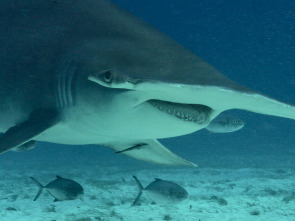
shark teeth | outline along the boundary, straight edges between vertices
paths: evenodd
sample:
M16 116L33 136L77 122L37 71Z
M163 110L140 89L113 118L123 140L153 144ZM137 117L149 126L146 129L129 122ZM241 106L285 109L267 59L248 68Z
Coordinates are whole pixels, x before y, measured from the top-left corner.
M192 122L198 124L205 124L209 122L210 116L212 109L204 105L194 104L187 104L175 103L166 101L154 100L149 100L148 102L153 106L159 110L166 113L176 117L184 121Z

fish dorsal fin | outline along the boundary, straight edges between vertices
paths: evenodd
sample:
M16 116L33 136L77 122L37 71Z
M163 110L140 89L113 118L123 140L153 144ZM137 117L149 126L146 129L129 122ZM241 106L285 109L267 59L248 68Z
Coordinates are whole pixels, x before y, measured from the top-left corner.
M62 179L62 177L58 175L56 175L57 180L58 179Z
M155 181L161 181L163 180L159 178L155 178Z

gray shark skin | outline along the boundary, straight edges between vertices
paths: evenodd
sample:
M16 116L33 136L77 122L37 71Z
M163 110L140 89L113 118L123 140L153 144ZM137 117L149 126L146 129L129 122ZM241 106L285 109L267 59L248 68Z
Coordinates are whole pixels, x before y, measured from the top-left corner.
M161 32L110 2L105 0L65 0L61 1L43 0L5 0L0 5L0 130L3 134L0 139L0 154L33 140L75 145L98 144L112 148L117 152L143 144L142 148L135 148L131 151L123 151L122 153L137 159L167 165L179 165L194 166L194 164L175 155L159 143L156 139L178 136L194 132L206 127L210 122L223 111L231 109L241 109L259 113L295 119L295 108L241 86L222 75L217 70Z

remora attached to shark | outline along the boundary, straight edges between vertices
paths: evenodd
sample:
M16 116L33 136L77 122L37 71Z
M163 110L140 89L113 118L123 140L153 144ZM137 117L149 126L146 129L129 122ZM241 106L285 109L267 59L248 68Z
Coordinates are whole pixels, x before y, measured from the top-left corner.
M164 34L107 0L65 0L61 1L43 0L7 0L0 4L1 19L0 24L0 131L4 133L0 139L0 152L3 153L33 140L65 144L98 144L107 146L119 152L141 160L168 165L195 165L170 152L155 139L178 136L194 132L206 127L212 120L222 112L231 109L241 109L259 113L295 119L295 107L278 101L241 86L225 77L214 68Z

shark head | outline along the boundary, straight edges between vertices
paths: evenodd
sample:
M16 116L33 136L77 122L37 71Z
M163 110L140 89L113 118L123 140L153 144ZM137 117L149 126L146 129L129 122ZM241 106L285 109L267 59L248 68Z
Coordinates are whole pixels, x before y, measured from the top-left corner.
M274 100L240 85L229 79L209 64L163 33L108 1L97 1L97 8L86 8L94 12L91 19L97 21L94 27L92 22L85 22L80 24L78 31L72 33L71 39L78 39L72 47L66 58L71 61L75 60L75 75L73 81L76 107L72 114L67 114L67 117L74 116L88 133L100 134L102 137L109 136L120 139L127 136L134 138L164 138L188 134L206 127L212 120L222 112L231 109L240 109L283 117L295 118L295 111L294 107ZM86 34L91 35L86 38L80 38Z
M5 35L1 35L1 48L4 53L0 63L2 77L0 81L1 91L1 132L5 133L0 140L0 154L26 144L32 140L36 140L66 144L101 144L112 148L118 153L122 153L143 160L169 165L193 165L170 152L155 139L189 134L205 127L222 112L231 109L240 109L265 114L295 119L295 107L278 101L239 85L229 79L203 60L161 32L107 0L87 0L79 1L65 0L56 2L27 0L17 4L4 0L0 7L3 24L0 28Z
M105 137L110 136L114 139L121 139L126 137L137 139L163 138L183 135L197 131L205 127L217 116L222 112L231 109L241 109L261 113L294 118L294 108L246 88L230 80L200 58L173 41L168 39L160 45L156 44L143 44L141 39L139 42L119 39L107 39L82 45L83 50L79 50L79 60L78 76L75 81L76 99L78 110L76 114L81 119L85 115L85 122L82 121L86 129Z

